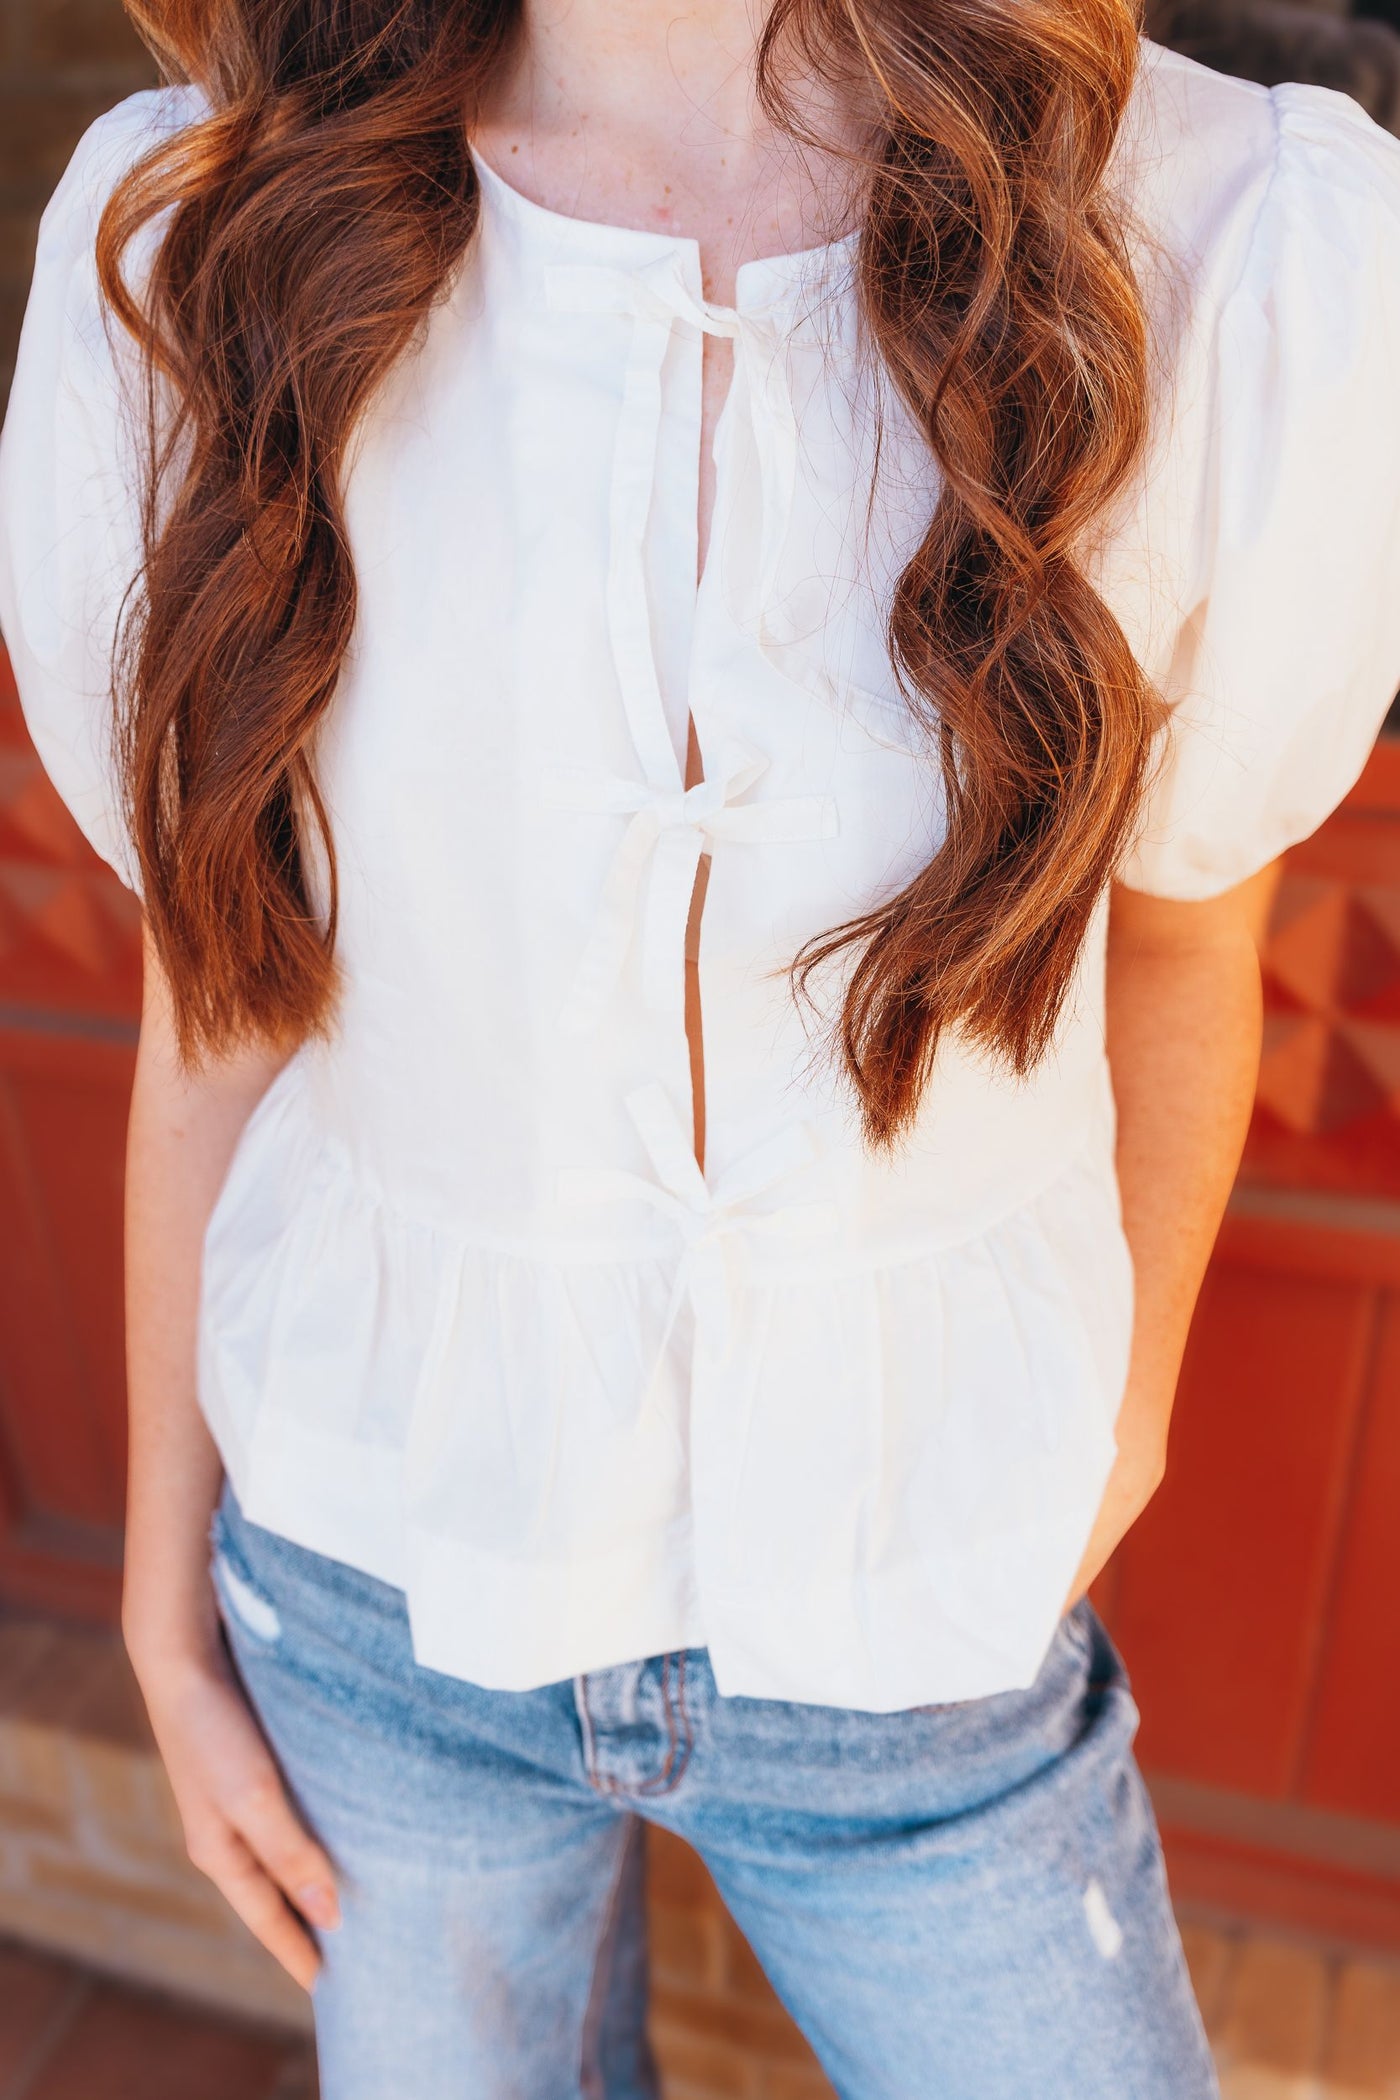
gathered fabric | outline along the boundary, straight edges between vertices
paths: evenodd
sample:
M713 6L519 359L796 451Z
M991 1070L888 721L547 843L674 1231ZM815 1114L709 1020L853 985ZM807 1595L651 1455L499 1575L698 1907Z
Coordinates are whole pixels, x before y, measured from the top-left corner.
M1053 1630L1060 1566L1089 1521L1113 1448L1114 1353L1131 1284L1106 1162L1092 1153L1071 1161L1043 1194L964 1243L910 1240L876 1259L843 1249L840 1205L792 1193L819 1165L818 1126L791 1122L716 1174L702 1175L667 1090L650 1084L626 1100L644 1168L561 1170L559 1212L570 1234L546 1253L399 1211L328 1131L316 1141L318 1073L308 1060L282 1075L239 1154L208 1240L201 1379L231 1474L259 1499L267 1525L290 1536L302 1525L314 1472L326 1550L408 1591L421 1660L443 1669L472 1638L471 1679L517 1688L567 1675L569 1656L607 1654L618 1622L711 1627L740 1686L798 1698L817 1672L835 1704L871 1706L869 1672L878 1666L890 1708L917 1703L927 1657L907 1644L911 1612L938 1638L947 1677L973 1698L1018 1666L1018 1650L989 1650L988 1619L997 1599L1010 1626L1036 1566ZM355 1294L331 1299L324 1279L354 1272Z
M909 1137L892 1156L870 1151L831 1045L844 969L829 964L795 997L789 968L804 943L893 897L938 851L945 820L932 728L910 710L888 655L891 595L939 500L939 470L860 333L853 238L740 267L732 308L706 301L694 241L572 219L531 203L479 158L480 224L426 326L357 431L344 497L358 587L357 628L313 759L337 854L341 1003L334 1032L293 1057L243 1129L205 1237L197 1392L247 1518L402 1589L419 1661L482 1686L512 1691L702 1646L720 1691L890 1712L1031 1686L1040 1670L1109 1476L1132 1339L1133 1270L1120 1219L1104 995L1107 898L1100 900L1050 1053L1024 1078L949 1030ZM1110 174L1130 206L1159 379L1143 468L1084 563L1173 713L1124 882L1166 898L1216 896L1309 832L1353 785L1400 676L1400 147L1340 94L1241 84L1148 45ZM136 887L111 756L111 636L140 554L129 357L100 312L91 246L111 183L160 135L206 114L193 89L128 100L89 131L46 214L0 463L0 615L36 748L92 844ZM731 340L735 374L714 436L715 504L708 556L697 574L703 345ZM703 1042L705 1163L696 1160L685 948L702 854L708 858L695 971ZM704 778L686 785L692 722Z

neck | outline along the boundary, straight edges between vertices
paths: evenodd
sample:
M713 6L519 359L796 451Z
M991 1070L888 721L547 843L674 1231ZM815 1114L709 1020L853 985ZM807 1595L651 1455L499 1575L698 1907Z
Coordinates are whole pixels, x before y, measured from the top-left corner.
M525 0L515 62L496 117L540 135L627 141L642 159L654 143L689 157L725 148L741 156L770 146L773 133L756 100L756 52L765 9L762 0Z
M703 243L707 268L722 282L745 255L769 255L814 245L848 224L848 175L839 148L856 144L853 120L818 82L792 77L783 82L813 132L838 149L834 154L800 146L767 118L757 94L757 52L770 0L521 0L519 33L502 77L473 124L477 144L533 199L576 216L693 235Z

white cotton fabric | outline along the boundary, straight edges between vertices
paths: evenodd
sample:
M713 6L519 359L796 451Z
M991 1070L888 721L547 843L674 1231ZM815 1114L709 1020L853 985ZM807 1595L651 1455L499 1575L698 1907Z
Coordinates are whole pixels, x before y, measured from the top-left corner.
M492 1687L523 1688L661 1650L708 1643L720 1691L883 1710L996 1693L1034 1679L1109 1474L1132 1319L1103 1028L1104 912L1099 911L1052 1055L1020 1083L957 1040L943 1048L912 1137L893 1161L870 1156L822 1044L839 981L804 1015L783 975L799 944L893 892L931 856L943 824L935 765L894 684L882 635L890 585L937 498L937 474L858 344L847 243L741 269L734 310L705 305L693 242L572 220L529 204L484 167L481 228L428 328L366 418L348 478L360 621L316 761L338 845L344 999L335 1036L296 1055L244 1131L206 1237L198 1393L248 1517L404 1588L421 1662ZM1159 365L1156 434L1146 469L1094 557L1094 575L1176 717L1127 881L1167 897L1204 898L1240 880L1315 826L1353 783L1400 675L1400 147L1338 93L1239 84L1148 45L1114 171L1133 210ZM91 265L95 216L115 177L159 131L200 116L189 93L129 100L89 132L47 214L0 468L0 612L39 753L96 848L133 880L109 755L111 625L135 563L134 458ZM736 375L718 433L713 553L695 587L703 333L733 337ZM700 942L708 1158L694 1162L683 994L685 920L699 853L713 856ZM683 791L686 714L695 717L707 781ZM887 417L880 483L869 506L877 394Z

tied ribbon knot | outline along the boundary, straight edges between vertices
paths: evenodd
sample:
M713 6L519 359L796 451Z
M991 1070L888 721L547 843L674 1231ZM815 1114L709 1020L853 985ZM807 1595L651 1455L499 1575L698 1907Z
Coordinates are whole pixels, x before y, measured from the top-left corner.
M634 272L608 265L558 264L546 270L546 295L555 310L632 316L640 336L630 370L617 457L616 494L624 488L629 466L647 458L653 471L661 411L660 369L673 326L680 323L735 344L735 384L725 410L745 420L757 465L762 526L757 572L752 580L752 623L762 646L768 643L768 615L776 595L780 562L791 520L799 447L798 428L788 368L788 343L796 321L790 296L760 307L730 308L696 297L675 257L665 257ZM633 523L625 503L614 500L614 522L621 534Z
M553 807L625 816L629 819L605 877L595 919L560 1016L560 1026L575 1034L596 1027L622 972L640 908L642 989L647 1007L658 1011L683 999L683 956L674 931L685 924L701 855L713 841L772 842L814 840L835 835L837 810L831 796L802 795L745 803L741 799L767 769L768 759L745 746L734 745L721 755L716 772L689 789L657 788L646 782L585 768L553 766L542 777L542 794ZM641 887L651 866L644 908Z
M694 1313L697 1346L720 1365L728 1359L732 1347L745 1244L763 1238L801 1244L835 1237L839 1222L837 1209L828 1203L804 1199L755 1213L751 1202L815 1159L819 1148L809 1123L792 1123L739 1158L713 1188L707 1183L669 1095L660 1083L652 1082L627 1094L626 1105L657 1178L617 1169L564 1169L559 1176L559 1200L572 1204L641 1201L660 1211L675 1226L683 1246L664 1315L661 1335L646 1386L645 1402L653 1403L681 1308L689 1301Z

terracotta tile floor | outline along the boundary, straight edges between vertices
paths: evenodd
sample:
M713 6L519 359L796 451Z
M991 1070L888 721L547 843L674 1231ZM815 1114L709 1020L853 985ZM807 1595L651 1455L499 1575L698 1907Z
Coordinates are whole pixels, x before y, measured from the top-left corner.
M307 2042L203 2013L146 1992L121 1987L71 1965L17 1947L0 1945L0 2100L315 2100L315 2071ZM1268 1936L1187 1926L1186 1949L1221 2066L1224 2100L1400 2100L1400 1962L1330 1953Z
M1221 2070L1223 2100L1400 2100L1400 1961L1359 1954L1337 1954L1259 1933L1218 1931L1185 1924L1183 1936L1198 1995Z
M0 2100L315 2100L316 2083L310 2045L103 1980L65 1962L0 1944Z

